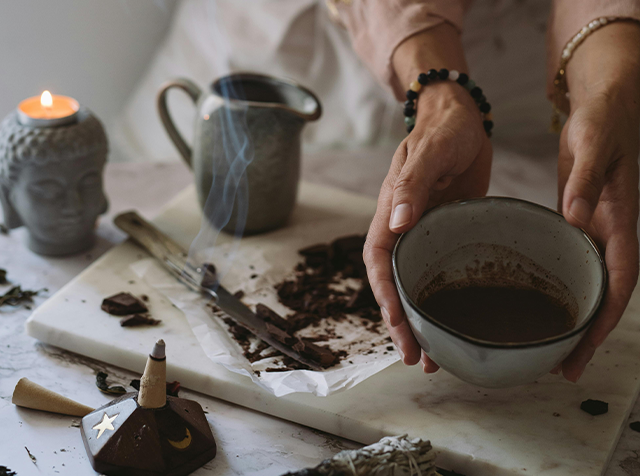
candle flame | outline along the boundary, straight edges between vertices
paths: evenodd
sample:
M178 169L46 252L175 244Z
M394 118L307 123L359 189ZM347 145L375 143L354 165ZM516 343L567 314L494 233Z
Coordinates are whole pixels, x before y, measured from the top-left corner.
M52 107L53 101L51 93L47 90L46 90L42 93L40 102L43 107Z

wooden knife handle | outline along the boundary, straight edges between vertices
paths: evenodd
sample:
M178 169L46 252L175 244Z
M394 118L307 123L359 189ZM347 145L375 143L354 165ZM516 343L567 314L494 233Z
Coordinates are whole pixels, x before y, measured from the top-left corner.
M163 261L170 261L181 269L187 264L187 260L188 254L182 247L143 218L134 211L129 211L116 216L114 220L115 225L126 233L135 241L148 251L151 255Z

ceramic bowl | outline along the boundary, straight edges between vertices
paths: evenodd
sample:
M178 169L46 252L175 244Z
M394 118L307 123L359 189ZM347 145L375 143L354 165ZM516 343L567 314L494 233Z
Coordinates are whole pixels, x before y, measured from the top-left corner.
M603 297L607 279L604 261L595 243L583 230L573 227L558 212L527 201L502 197L487 197L444 204L428 211L413 229L400 237L393 253L394 276L403 306L414 334L427 355L442 368L469 383L488 388L510 387L533 382L553 369L573 350L594 320ZM537 287L560 300L577 316L576 325L570 332L538 341L511 343L497 343L470 337L440 323L418 307L418 303L427 296L452 282L471 277L491 282L504 278L506 272L510 281Z

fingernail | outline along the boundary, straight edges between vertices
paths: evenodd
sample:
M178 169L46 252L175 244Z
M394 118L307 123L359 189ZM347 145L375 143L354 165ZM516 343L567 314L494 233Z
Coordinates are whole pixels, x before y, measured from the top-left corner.
M411 205L407 203L403 203L396 206L392 214L390 222L390 229L396 229L403 226L407 224L411 221L412 212Z
M396 346L396 349L398 353L399 354L402 361L404 363L405 356L400 347Z
M577 383L583 374L585 369L586 368L582 368L582 369L578 374L575 379L569 379L571 382L576 383Z
M569 208L569 213L573 218L579 222L584 225L588 225L590 221L591 215L591 209L587 201L581 198L577 197L573 199L573 200Z

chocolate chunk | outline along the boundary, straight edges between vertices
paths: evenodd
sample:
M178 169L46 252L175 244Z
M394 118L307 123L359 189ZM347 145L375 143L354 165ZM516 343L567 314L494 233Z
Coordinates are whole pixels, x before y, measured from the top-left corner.
M437 468L437 474L439 474L442 476L466 476L461 473L458 473L454 471L450 470L446 470L441 468Z
M248 346L249 342L248 340L252 333L232 319L227 317L226 316L223 320L229 328L229 330L233 336L239 344Z
M201 281L201 286L205 288L211 289L215 289L219 284L216 267L210 263L205 263L202 265L203 275Z
M359 309L365 307L370 307L376 305L376 301L372 290L367 280L363 285L363 287L352 295L347 304L347 308L352 310Z
M7 278L6 280L7 272L5 269L0 268L0 284L3 285L8 283Z
M298 251L305 259L305 263L308 267L317 268L328 264L332 256L332 251L331 247L325 244L320 244L316 245L313 245Z
M122 316L132 314L148 312L148 309L144 303L129 293L122 292L104 299L101 306L102 310L112 315Z
M261 319L266 322L268 322L287 332L290 332L290 325L288 321L284 319L274 311L267 306L260 303L256 305L256 315Z
M268 322L266 324L266 331L275 339L285 345L292 346L296 343L296 339L285 331L274 325Z
M324 368L328 368L338 363L339 361L339 357L329 349L325 347L317 345L305 339L299 339L297 343L292 348L303 356L308 358L318 363Z
M640 432L640 421L636 421L629 424L630 429L637 432Z
M589 399L582 402L580 408L584 411L594 416L604 414L608 412L608 403L602 401Z
M245 295L244 291L240 290L236 292L232 295L237 299L242 299Z
M8 467L0 465L0 476L15 476L18 474L17 473L9 469Z
M129 316L123 317L120 321L120 325L123 327L131 327L147 325L153 326L158 324L162 321L151 318L148 314L134 314Z

